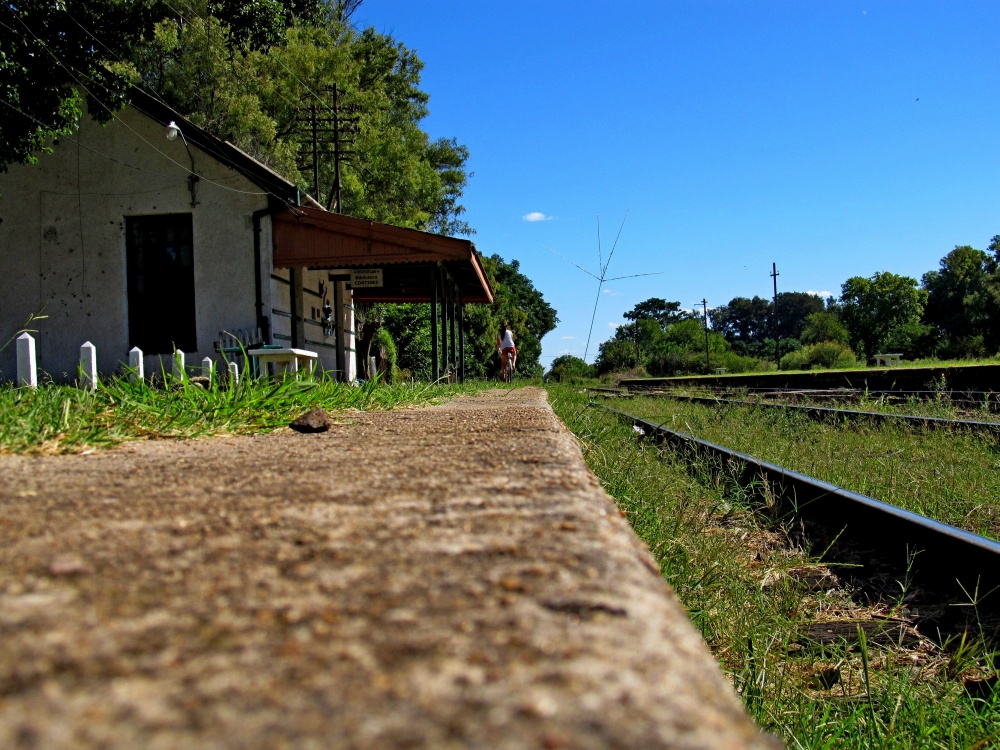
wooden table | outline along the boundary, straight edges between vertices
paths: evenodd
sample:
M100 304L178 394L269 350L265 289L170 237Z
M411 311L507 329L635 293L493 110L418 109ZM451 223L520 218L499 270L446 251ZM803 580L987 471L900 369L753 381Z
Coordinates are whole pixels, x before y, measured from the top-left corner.
M274 363L276 368L281 367L283 372L297 373L300 368L300 360L305 362L310 377L312 376L318 356L316 352L293 348L262 348L249 350L246 353L257 360L259 366L266 367L267 363ZM266 372L265 368L262 372Z

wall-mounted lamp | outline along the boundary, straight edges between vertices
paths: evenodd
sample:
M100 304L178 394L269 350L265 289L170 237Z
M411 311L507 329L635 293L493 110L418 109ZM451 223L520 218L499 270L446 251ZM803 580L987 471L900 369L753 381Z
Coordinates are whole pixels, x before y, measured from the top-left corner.
M175 140L179 134L188 154L191 164L190 173L188 177L188 183L191 196L191 207L193 208L199 203L196 199L197 189L197 184L200 178L195 172L194 158L190 148L180 128L175 121L170 121L166 128L165 137L171 141Z

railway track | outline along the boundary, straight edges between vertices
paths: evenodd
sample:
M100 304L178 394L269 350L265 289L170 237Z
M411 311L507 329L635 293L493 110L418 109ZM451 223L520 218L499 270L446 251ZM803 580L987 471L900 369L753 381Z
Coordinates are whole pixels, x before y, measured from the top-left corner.
M960 391L898 390L878 390L849 388L817 389L799 388L747 387L743 388L709 387L701 390L718 397L747 396L762 398L789 399L807 399L811 401L833 400L842 401L878 400L890 404L902 404L913 401L932 401L945 400L950 406L971 410L986 409L990 411L1000 411L1000 393L993 391ZM659 395L672 393L676 390L659 386L640 386L633 383L626 388L619 388L635 395Z
M928 429L962 429L974 432L984 432L1000 436L1000 423L969 420L950 419L915 415L907 415L840 409L807 405L801 405L730 399L711 396L695 396L657 392L656 396L709 405L718 405L723 404L761 408L797 411L815 419L861 421L876 423L893 423Z
M766 501L770 512L810 540L813 549L825 551L824 560L844 567L847 575L857 580L880 579L885 583L906 586L911 601L946 605L937 621L943 629L974 616L991 631L1000 632L1000 543L788 469L666 427L646 419L599 404L593 404L632 424L647 438L666 445L690 462L708 466L713 473L720 473Z

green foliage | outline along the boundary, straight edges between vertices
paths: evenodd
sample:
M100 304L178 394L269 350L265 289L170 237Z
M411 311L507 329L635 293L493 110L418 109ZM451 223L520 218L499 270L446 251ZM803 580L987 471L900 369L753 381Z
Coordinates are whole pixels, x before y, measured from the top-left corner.
M833 341L845 344L849 343L849 334L847 330L841 323L837 314L830 311L825 310L812 313L806 317L802 332L801 339L805 344L812 344L824 341Z
M928 272L922 278L922 286L928 293L924 321L938 327L949 339L980 334L989 323L987 298L984 287L988 274L989 255L970 246L958 246L940 261L940 270Z
M919 321L927 299L927 291L917 288L916 279L887 272L878 272L869 278L851 277L842 286L840 316L842 322L849 332L852 349L864 352L867 357L881 352L890 331L898 326Z
M770 315L771 301L755 296L751 299L740 297L735 298L725 305L720 306L709 312L712 328L723 336L731 343L739 342L744 343L759 342L774 334L770 327Z
M549 371L545 376L547 381L563 383L574 383L595 378L596 374L594 367L588 364L581 358L567 354L555 358Z
M995 324L1000 314L1000 237L994 237L989 247L992 254L967 246L958 246L941 259L940 269L923 274L922 284L928 294L927 305L924 314L924 322L937 327L942 335L941 353L947 356L970 358L994 352L1000 347L1000 328Z
M541 338L555 327L558 320L555 311L523 273L517 260L506 262L498 254L481 259L494 293L493 305L468 304L464 309L464 322L466 333L466 376L472 378L495 378L499 376L500 363L496 348L498 329L504 320L510 324L518 350L517 370L523 375L540 378L542 370L539 360L541 353ZM430 305L412 304L383 305L382 322L398 345L399 366L421 379L430 379L432 375L431 354Z
M381 306L384 310L384 316L382 324L396 344L397 352L397 364L400 369L409 371L415 379L427 381L432 380L430 321L430 304L405 303L407 304L389 304Z
M0 103L7 106L0 107L0 171L5 171L10 163L33 163L50 138L70 133L76 129L86 96L90 115L103 123L110 119L113 111L123 107L129 86L138 78L134 67L125 63L134 47L152 36L154 23L162 17L161 6L152 0L20 0L15 3L5 3L0 38Z
M647 316L638 314L639 304L632 313L634 321L618 327L614 336L601 344L595 366L599 375L640 368L655 376L666 376L694 372L705 372L710 368L726 366L714 363L730 349L724 338L715 331L706 331L702 320L689 314L676 313L680 303L666 303L672 310L666 315L651 314ZM706 363L706 343L708 350L708 363ZM671 321L665 326L660 320ZM663 302L655 299L646 302Z
M738 352L759 356L754 346L775 335L775 314L773 301L756 296L751 299L738 297L710 312L713 329L723 335ZM777 334L780 339L800 339L809 316L824 310L825 304L822 298L812 294L800 292L782 292L777 295Z
M497 336L501 322L509 322L518 351L517 369L521 374L536 377L543 375L540 363L542 337L555 328L558 321L556 312L535 287L529 278L520 271L520 262L513 258L509 263L497 254L483 258L483 265L494 291L494 303L490 306L466 306L468 328L475 353L475 359L482 368L479 372L486 377L498 377L500 369L500 361L496 351Z
M780 358L780 369L789 370L810 369L814 367L837 369L849 368L855 365L856 359L854 354L846 344L835 341L824 341L813 344L809 344L788 353Z
M633 309L622 316L629 321L636 321L647 319L655 320L664 329L674 323L693 317L692 313L680 309L680 302L668 302L660 298L650 298L635 305Z
M385 382L392 383L399 381L399 372L397 350L396 345L389 331L385 327L381 327L374 333L372 350L377 358L379 369Z
M973 700L962 684L965 677L997 674L998 655L979 643L965 654L965 644L940 650L926 641L918 646L867 644L863 651L854 640L817 648L803 641L802 634L823 617L864 620L885 616L883 604L873 607L866 591L853 592L849 586L816 588L811 582L824 573L823 561L798 544L783 544L789 530L753 512L748 496L695 465L688 469L670 453L637 438L631 428L600 409L590 408L578 388L550 387L552 406L578 437L586 460L648 548L756 721L793 748L859 748L990 747L1000 720L1000 691ZM936 463L911 485L927 495L946 481L956 484L952 457L958 454L980 463L978 482L996 484L988 469L990 450L948 434L914 454L902 455L892 430L855 430L775 418L772 412L729 410L713 412L659 400L644 409L638 398L615 406L723 444L785 463L785 454L799 452L794 465L812 474L816 465L843 471L853 480L872 478L883 485L902 484L908 472L919 472L926 456ZM953 512L959 518L974 507L956 486L943 495L962 502Z
M421 386L368 383L363 388L325 378L314 380L287 378L278 380L243 378L238 386L226 389L217 380L206 390L185 380L168 389L133 383L125 377L102 379L94 392L48 383L36 389L0 387L0 453L71 453L97 447L106 447L130 440L205 436L224 433L245 434L281 428L308 409L322 407L332 412L346 409L381 410L409 404L426 404L448 395L473 389L478 386Z
M805 325L810 315L824 311L825 303L822 298L816 295L804 292L782 292L777 295L778 301L778 330L779 338L801 339Z
M937 355L940 349L939 341L940 335L937 328L913 320L895 327L889 331L884 342L884 346L888 351L901 353L907 359L929 358Z

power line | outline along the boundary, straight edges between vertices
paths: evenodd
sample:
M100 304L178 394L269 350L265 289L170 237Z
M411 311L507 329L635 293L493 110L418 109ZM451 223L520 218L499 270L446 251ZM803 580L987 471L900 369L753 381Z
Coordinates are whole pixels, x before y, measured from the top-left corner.
M77 74L88 79L92 79L87 74L64 62L25 24L23 20L15 16L17 20L35 40L70 76L85 92L106 110L110 116L136 136L154 151L189 174L194 175L207 182L228 191L249 195L268 195L271 193L256 191L247 191L225 185L196 173L188 167L177 161L156 147L126 122L99 97L81 81ZM0 21L0 26L10 29L14 34L18 31ZM225 164L225 160L213 155L217 160ZM140 108L133 104L134 108L141 112ZM225 166L233 167L231 163Z

